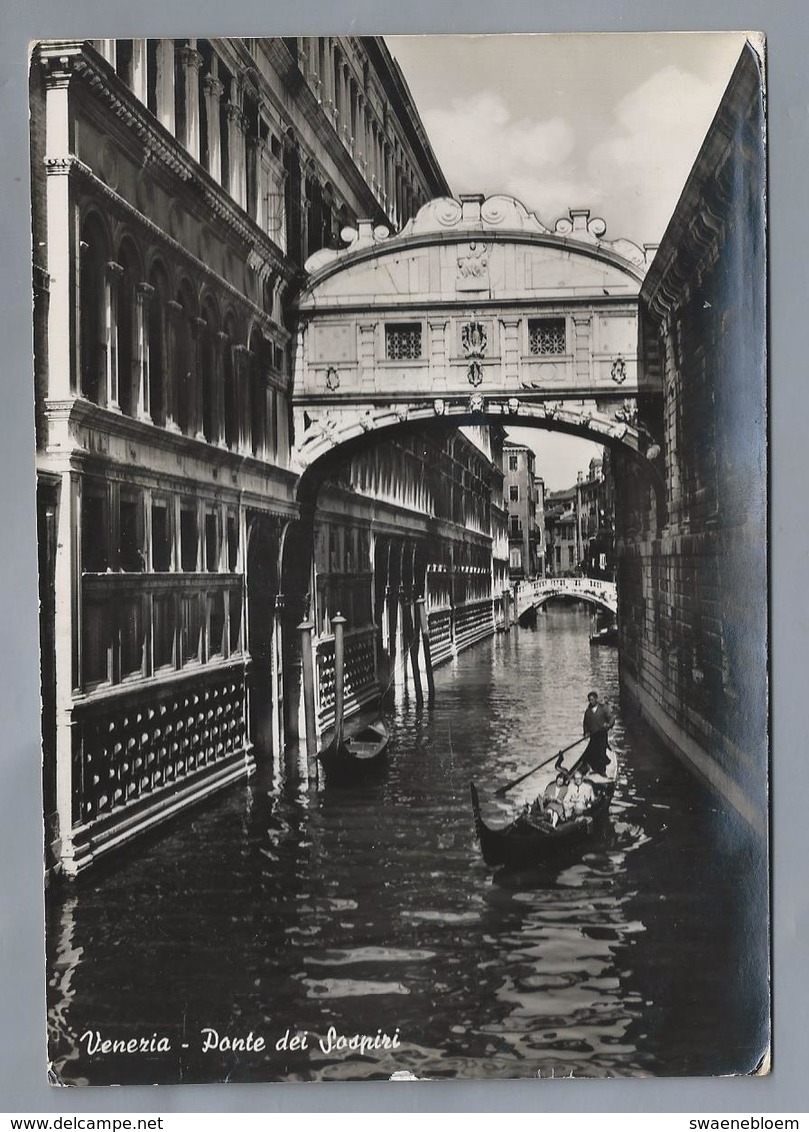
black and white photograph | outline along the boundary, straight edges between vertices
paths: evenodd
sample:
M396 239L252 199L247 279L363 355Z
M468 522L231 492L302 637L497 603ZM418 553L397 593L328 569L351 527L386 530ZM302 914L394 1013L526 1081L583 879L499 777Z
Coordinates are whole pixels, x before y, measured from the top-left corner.
M765 1076L771 1072L768 658L766 91L764 35L739 32L39 40L29 59L36 480L41 681L48 1078L53 1086Z

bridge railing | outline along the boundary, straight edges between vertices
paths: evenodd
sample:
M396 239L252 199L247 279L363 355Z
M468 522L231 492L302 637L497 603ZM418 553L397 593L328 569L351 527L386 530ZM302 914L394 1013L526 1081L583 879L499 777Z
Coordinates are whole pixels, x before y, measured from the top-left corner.
M577 597L601 604L614 611L617 609L617 585L613 582L591 578L570 577L572 578L548 578L518 583L515 588L515 602L518 613L523 611L541 599L557 595L562 596Z

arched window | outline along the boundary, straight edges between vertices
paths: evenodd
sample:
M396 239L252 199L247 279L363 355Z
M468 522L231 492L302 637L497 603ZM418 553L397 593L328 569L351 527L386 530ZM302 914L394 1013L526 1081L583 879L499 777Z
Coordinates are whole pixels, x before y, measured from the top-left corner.
M79 282L80 332L80 393L97 404L106 404L106 328L105 305L105 275L109 252L103 227L97 216L90 216L85 220L81 234L81 252Z

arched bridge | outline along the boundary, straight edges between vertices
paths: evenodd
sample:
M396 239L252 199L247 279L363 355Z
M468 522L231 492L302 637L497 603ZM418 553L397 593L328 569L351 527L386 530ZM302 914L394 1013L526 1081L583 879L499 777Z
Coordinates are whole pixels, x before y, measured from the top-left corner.
M638 395L659 392L638 372L638 296L651 249L604 238L606 225L583 210L573 210L550 229L511 196L433 199L395 236L364 221L342 233L347 248L320 250L305 263L308 279L298 299L293 398L295 425L294 467L302 474L335 449L376 430L429 420L461 424L477 418L567 431L602 443L622 443L645 456L647 439L636 428Z
M613 614L617 614L617 588L614 582L584 577L585 578L547 578L517 584L515 596L516 617L520 617L531 607L538 608L554 597L581 600L605 610Z

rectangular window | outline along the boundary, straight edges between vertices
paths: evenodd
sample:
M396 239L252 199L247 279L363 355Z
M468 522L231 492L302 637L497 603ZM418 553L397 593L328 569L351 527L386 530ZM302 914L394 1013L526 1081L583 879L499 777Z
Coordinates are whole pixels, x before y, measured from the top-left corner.
M156 572L169 572L171 568L171 528L167 501L154 501L152 505L152 569Z
M230 654L232 655L239 652L241 648L241 626L242 606L241 593L231 592L229 596L230 645Z
M124 677L142 674L143 669L143 660L145 633L142 612L142 604L140 596L123 600L119 608L120 612L121 676Z
M219 546L218 529L218 518L217 514L208 512L205 516L205 569L209 572L216 572L218 569Z
M512 547L510 553L510 565L511 569L519 569L521 566L521 551L519 547Z
M131 572L138 572L143 570L145 566L145 560L142 549L141 512L141 503L139 499L121 498L119 510L119 567L122 571Z
M519 501L519 489L518 485L510 485L509 490L509 495L510 501L515 502Z
M174 595L154 595L154 628L153 632L154 662L154 669L174 665Z
M208 649L209 656L218 656L224 654L225 601L225 594L221 591L214 591L209 596Z
M227 517L227 538L228 568L229 572L235 573L237 569L238 559L238 521L235 515L229 514Z
M517 471L519 462L518 460L518 456L514 455L509 455L509 471Z
M199 598L197 594L182 597L182 628L181 639L183 663L199 660L200 656L200 640L202 623Z
M566 324L564 318L555 318L553 319L539 319L529 320L528 326L529 334L529 349L531 354L544 356L553 355L564 355L566 351Z
M197 571L198 551L198 529L196 508L183 507L181 511L180 536L181 546L181 569L185 572L193 572Z
M96 573L104 573L108 566L107 543L106 497L102 495L90 495L86 493L82 497L81 546L82 571Z
M422 358L422 327L419 322L409 323L385 324L386 359L394 360L405 360Z

